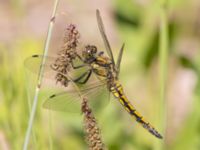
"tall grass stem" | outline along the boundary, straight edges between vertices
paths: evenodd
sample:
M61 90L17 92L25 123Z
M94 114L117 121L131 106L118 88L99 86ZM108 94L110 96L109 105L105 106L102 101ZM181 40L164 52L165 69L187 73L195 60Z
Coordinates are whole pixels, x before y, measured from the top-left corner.
M163 0L161 3L160 8L160 20L159 39L159 85L160 101L159 105L160 109L160 116L159 118L160 122L159 124L164 138L162 142L161 141L157 141L155 147L156 150L163 150L164 148L165 134L166 116L166 86L168 67L168 52L169 48L168 26L167 7L167 0Z
M33 101L33 103L29 119L28 126L26 133L25 139L24 141L23 150L27 150L28 145L30 140L30 137L35 116L36 108L37 108L38 98L39 94L42 81L44 68L43 66L44 66L46 59L45 61L45 56L42 61L42 62L38 76L37 87L35 89L35 93ZM47 36L44 48L43 55L46 56L48 52L50 40L51 38L53 27L55 19L55 17L59 0L55 0L54 6L53 10L52 15L48 29Z

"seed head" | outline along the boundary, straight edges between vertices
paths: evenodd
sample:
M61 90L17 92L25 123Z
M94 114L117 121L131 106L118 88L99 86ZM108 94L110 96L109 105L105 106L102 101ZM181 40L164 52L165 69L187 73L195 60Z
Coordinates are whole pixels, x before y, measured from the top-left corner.
M88 144L90 150L105 150L105 147L102 141L99 127L98 127L95 117L93 116L91 108L89 108L88 102L86 98L83 98L82 106L82 110L84 117L84 128L86 135L86 140Z
M54 63L55 64L52 64L51 68L59 73L56 74L55 80L56 78L56 82L60 82L64 87L68 86L69 79L68 79L66 75L69 71L71 69L71 65L72 61L76 58L77 54L77 48L79 41L80 35L74 24L69 24L66 28L64 33L63 44L60 51L59 50L57 58Z

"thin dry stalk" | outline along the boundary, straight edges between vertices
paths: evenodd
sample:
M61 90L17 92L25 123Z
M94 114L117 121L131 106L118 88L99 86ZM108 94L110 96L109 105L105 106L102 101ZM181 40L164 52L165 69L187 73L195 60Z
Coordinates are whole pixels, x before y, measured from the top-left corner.
M86 135L86 137L85 137L89 147L89 150L105 150L105 147L101 137L100 129L99 128L96 120L93 114L91 109L88 104L87 98L83 98L82 105L82 111L84 116L83 125L84 123L84 128Z

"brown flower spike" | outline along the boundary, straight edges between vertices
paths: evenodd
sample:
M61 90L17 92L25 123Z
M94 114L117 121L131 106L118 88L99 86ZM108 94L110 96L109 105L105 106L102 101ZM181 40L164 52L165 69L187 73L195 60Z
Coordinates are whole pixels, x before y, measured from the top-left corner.
M51 66L53 70L57 71L58 73L57 72L55 79L56 77L56 82L60 82L64 87L67 87L68 85L69 80L66 75L67 75L67 73L71 68L71 62L76 58L77 54L77 48L79 41L80 35L74 24L71 24L67 26L64 34L64 38L62 47L59 53L58 52L58 56L53 65Z
M101 138L100 130L97 124L95 117L93 116L91 108L90 109L87 101L87 98L83 98L82 105L82 110L84 117L84 129L86 133L86 138L89 148L89 150L105 150L105 148Z

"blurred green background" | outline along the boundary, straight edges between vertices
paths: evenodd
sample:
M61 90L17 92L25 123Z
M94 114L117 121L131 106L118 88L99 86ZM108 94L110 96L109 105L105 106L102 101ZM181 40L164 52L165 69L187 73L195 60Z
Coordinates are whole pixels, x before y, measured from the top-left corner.
M200 150L200 144L200 49L200 20L199 16L200 10L200 1L196 0L169 0L165 2L157 0L119 0L107 1L87 0L83 1L61 0L58 8L58 12L65 12L67 17L61 20L60 24L65 25L68 23L76 23L81 32L81 40L99 45L103 48L96 22L95 13L95 9L100 9L108 37L115 56L117 56L119 48L124 41L126 43L122 62L120 79L129 98L141 114L163 134L164 138L163 140L156 139L133 120L121 107L117 101L110 101L110 104L96 116L100 126L103 140L109 150L152 150L156 149L165 150ZM27 95L31 96L30 82L25 73L24 60L29 56L35 54L42 54L49 22L53 7L54 1L44 0L46 1L31 0L27 1L19 0L1 0L0 5L0 121L0 149L5 150L17 150L22 148L29 118L29 104ZM82 117L65 113L50 112L42 108L41 104L43 99L48 93L48 91L41 94L34 123L32 136L29 145L29 149L39 150L52 149L83 150L87 148L82 127ZM51 45L50 52L54 53L59 47L59 39L56 35L60 34L59 27L55 25L55 33ZM163 83L162 76L166 76L166 86ZM166 53L161 53L162 49L167 50Z

